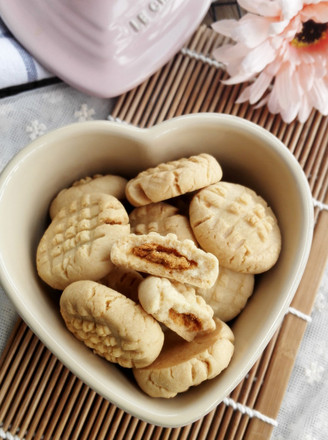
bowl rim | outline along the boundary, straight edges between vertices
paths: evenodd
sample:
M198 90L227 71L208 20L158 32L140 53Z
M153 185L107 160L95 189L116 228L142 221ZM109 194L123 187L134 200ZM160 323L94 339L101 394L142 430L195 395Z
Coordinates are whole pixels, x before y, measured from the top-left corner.
M271 328L266 332L266 336L254 351L252 356L240 371L239 374L226 390L226 396L236 387L259 357L283 319L293 298L306 266L311 248L314 222L313 209L309 209L310 204L313 208L312 194L303 170L295 157L280 140L264 128L254 123L237 116L213 113L199 113L197 114L183 115L162 122L150 128L140 128L125 123L101 120L80 122L69 124L51 131L41 136L24 147L9 161L0 174L0 204L7 180L11 178L12 174L26 156L36 153L39 149L46 148L48 144L57 140L62 136L66 137L76 133L99 131L122 134L123 138L138 136L143 137L146 142L169 129L184 129L187 124L194 125L196 118L200 123L211 124L219 121L234 127L236 122L241 129L255 130L256 135L268 142L273 149L288 165L290 170L297 181L300 189L300 197L305 215L303 221L305 232L302 237L301 247L304 251L299 257L297 270L279 313L271 324ZM205 408L200 413L199 408L187 414L164 416L155 418L148 411L146 415L137 411L134 405L130 406L118 396L104 396L116 405L136 417L152 424L167 427L177 427L192 423L207 414L223 400L224 396ZM49 348L49 333L43 326L33 319L33 315L31 311L25 309L23 303L18 294L7 278L5 265L0 254L0 278L3 288L10 298L19 314L41 341ZM70 358L64 353L57 350L55 354L76 376L81 377L80 371L69 363ZM82 380L102 395L100 385L97 381L87 380L84 376ZM55 352L52 343L50 351Z

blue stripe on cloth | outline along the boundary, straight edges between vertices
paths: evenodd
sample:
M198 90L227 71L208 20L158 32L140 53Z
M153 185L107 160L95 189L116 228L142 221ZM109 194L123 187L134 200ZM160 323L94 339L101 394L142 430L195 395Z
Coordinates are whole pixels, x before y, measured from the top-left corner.
M34 81L38 79L36 66L34 60L30 54L19 44L8 30L0 18L0 38L5 38L14 46L21 58L25 66L28 81Z
M8 32L2 19L0 17L0 35L1 37L4 33Z
M0 37L12 37L12 35L1 18L0 16Z

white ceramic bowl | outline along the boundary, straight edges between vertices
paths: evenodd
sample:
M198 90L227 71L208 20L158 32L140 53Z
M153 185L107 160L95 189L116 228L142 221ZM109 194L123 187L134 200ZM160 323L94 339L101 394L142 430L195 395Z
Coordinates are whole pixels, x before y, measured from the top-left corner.
M173 427L188 424L202 417L223 400L244 377L262 352L285 315L302 276L310 250L313 227L312 196L302 170L295 158L279 140L257 125L233 116L214 114L198 114L176 118L149 129L139 129L132 126L105 121L78 123L56 130L37 139L19 153L9 164L0 176L0 273L2 285L22 317L41 340L69 369L100 394L129 413L152 424ZM165 161L200 153L207 152L217 157L223 167L224 179L245 184L254 189L268 201L278 218L282 233L283 245L280 257L273 269L257 277L255 291L246 307L233 324L235 336L235 352L230 365L220 376L171 399L153 399L144 394L135 384L131 375L127 375L120 369L95 355L67 331L58 310L58 297L38 279L35 266L35 253L38 242L45 228L49 203L55 194L74 180L87 175L106 172L134 176L138 171Z

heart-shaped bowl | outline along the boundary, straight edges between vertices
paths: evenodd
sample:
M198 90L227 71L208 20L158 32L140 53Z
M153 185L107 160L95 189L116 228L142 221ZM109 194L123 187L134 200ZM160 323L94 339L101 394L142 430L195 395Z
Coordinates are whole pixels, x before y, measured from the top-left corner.
M286 313L305 269L311 245L313 226L313 211L312 196L304 173L294 156L276 137L255 124L234 116L207 113L183 116L166 121L149 129L141 129L125 124L106 121L93 121L73 124L56 130L38 138L16 155L3 171L0 178L0 273L2 285L23 319L47 347L76 375L101 395L132 415L155 425L174 427L186 425L204 416L223 400L240 382L261 354ZM129 373L97 356L68 332L59 313L58 300L60 293L51 291L38 277L35 264L36 248L47 224L49 203L59 190L79 178L97 173L112 173L130 177L142 170L166 161L201 153L210 153L218 159L223 169L223 179L247 185L263 197L273 209L278 219L282 234L282 250L276 265L264 274L257 275L254 293L241 313L231 325L235 336L235 351L229 367L218 376L171 399L150 398L140 390Z

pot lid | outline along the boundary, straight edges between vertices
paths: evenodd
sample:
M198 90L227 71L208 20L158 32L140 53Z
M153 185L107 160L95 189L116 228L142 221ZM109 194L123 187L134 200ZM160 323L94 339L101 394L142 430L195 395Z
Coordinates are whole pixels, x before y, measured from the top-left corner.
M44 67L67 83L86 93L101 97L112 97L117 96L137 86L164 65L183 45L199 25L211 4L211 0L55 0L0 0L0 11L1 17L15 37Z

